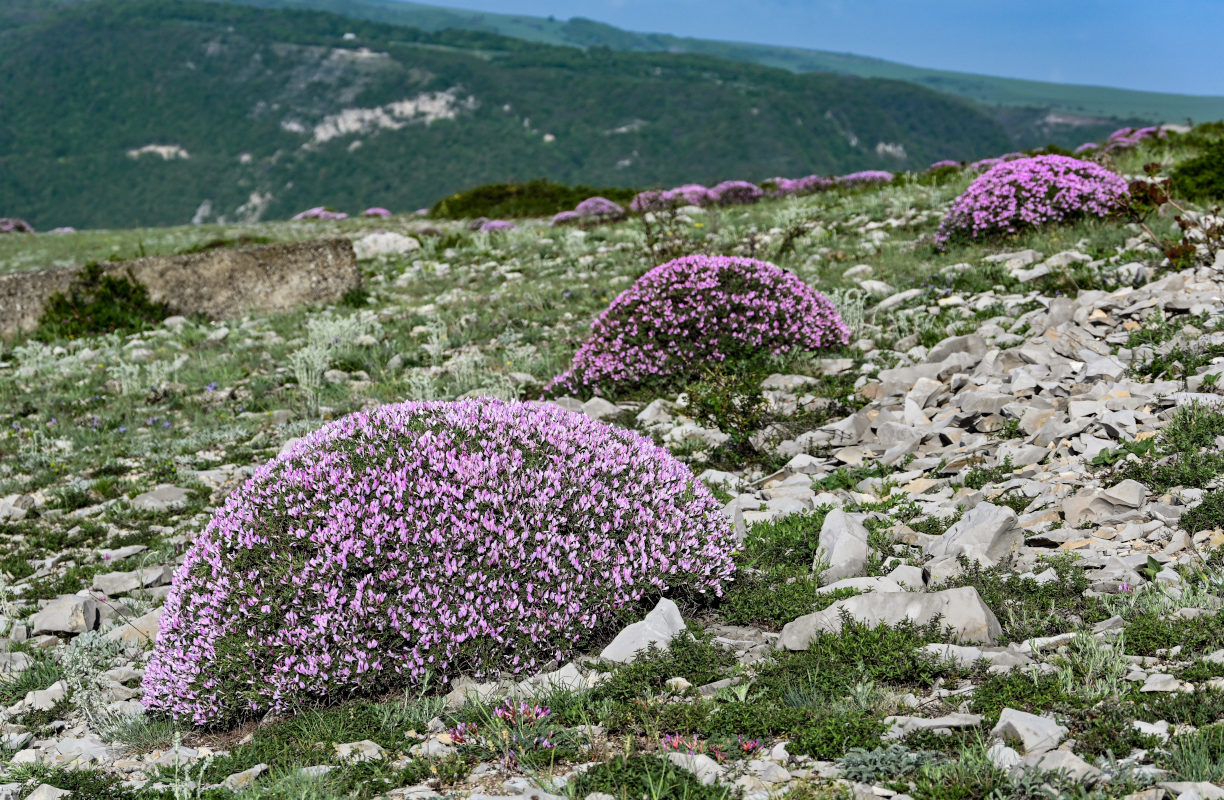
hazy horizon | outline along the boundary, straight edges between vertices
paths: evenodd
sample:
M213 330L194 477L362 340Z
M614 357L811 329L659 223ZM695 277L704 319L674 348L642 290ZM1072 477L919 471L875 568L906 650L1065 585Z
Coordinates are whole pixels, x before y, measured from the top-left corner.
M887 0L562 0L420 0L429 4L458 9L567 19L581 16L633 31L853 53L921 67L1043 81L1195 95L1224 95L1224 64L1217 58L1219 32L1224 29L1224 3L1211 0L1172 0L1159 6L1127 0L1113 3L1097 0L1071 4L1042 0L1021 4L984 4L977 0L932 0L924 3Z

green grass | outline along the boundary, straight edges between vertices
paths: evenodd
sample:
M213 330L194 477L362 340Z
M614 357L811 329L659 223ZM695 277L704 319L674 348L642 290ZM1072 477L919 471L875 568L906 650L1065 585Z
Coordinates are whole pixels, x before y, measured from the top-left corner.
M1207 488L1213 480L1224 473L1224 455L1215 444L1215 438L1224 434L1224 411L1220 405L1212 406L1195 402L1178 408L1168 423L1156 437L1156 445L1146 452L1138 463L1123 462L1109 474L1110 481L1116 483L1126 479L1134 479L1143 483L1155 492L1163 492L1175 486Z

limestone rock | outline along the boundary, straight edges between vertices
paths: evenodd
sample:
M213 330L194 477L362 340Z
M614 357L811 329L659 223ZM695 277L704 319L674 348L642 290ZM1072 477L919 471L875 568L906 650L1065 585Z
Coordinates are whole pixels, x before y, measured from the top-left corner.
M58 634L79 634L94 629L97 619L97 610L95 601L89 596L66 595L55 598L43 609L29 618L33 636L47 633Z
M991 732L991 736L1000 738L1009 737L1020 739L1026 754L1042 753L1058 746L1062 739L1068 732L1067 728L1048 718L1010 708L1004 708L997 723Z
M865 567L869 555L868 532L859 519L837 508L828 513L822 525L819 536L819 547L830 566L819 574L823 582L831 582L860 575ZM821 556L817 555L816 564L820 563Z
M931 593L902 592L898 593L872 593L838 601L822 611L800 617L783 627L778 644L788 650L805 650L815 635L820 632L837 633L843 628L841 616L844 611L854 620L872 627L882 624L895 625L907 619L917 625L924 625L940 615L942 626L951 627L957 642L992 643L1001 635L1001 628L995 616L982 600L974 587L962 587Z
M600 654L601 659L621 663L631 663L636 657L638 652L645 649L652 643L665 650L672 639L686 627L678 608L673 601L665 598L660 600L656 606L642 621L634 623L624 628Z
M923 550L934 559L954 557L963 554L971 560L988 566L996 563L1023 543L1023 531L1018 524L1016 513L1010 508L983 502L975 506L960 520Z
M132 499L132 506L138 510L153 511L159 512L180 509L187 505L189 498L187 490L168 484L161 484L151 491L143 493Z

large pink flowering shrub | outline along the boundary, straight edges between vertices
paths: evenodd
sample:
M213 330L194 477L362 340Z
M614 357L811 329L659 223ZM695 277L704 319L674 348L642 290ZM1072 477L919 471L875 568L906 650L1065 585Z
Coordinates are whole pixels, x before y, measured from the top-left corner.
M1128 184L1122 177L1095 163L1061 155L1043 155L1000 162L978 177L954 202L942 221L936 234L936 244L943 248L949 241L1015 233L1046 224L1071 220L1088 215L1103 217L1116 210L1128 195Z
M614 611L675 588L719 594L733 570L731 529L715 498L679 461L644 437L547 404L512 403L486 398L452 402L402 403L353 414L325 426L265 465L228 498L193 544L176 574L144 680L144 705L201 724L424 680L427 673L436 679L528 672L573 655L577 641L608 624Z
M592 325L592 334L576 353L570 368L550 381L546 392L586 394L614 385L633 386L664 382L692 371L704 363L815 349L848 342L849 330L829 301L793 274L769 263L747 258L698 255L672 260L650 271L617 297Z

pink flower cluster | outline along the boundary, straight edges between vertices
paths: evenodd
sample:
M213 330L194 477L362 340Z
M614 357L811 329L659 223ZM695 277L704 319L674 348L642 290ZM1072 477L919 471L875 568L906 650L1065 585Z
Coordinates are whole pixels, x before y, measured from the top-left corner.
M849 330L829 301L793 274L769 263L746 258L697 255L673 260L651 270L614 300L593 323L591 335L575 354L570 368L552 380L546 389L550 394L572 393L588 395L605 387L665 383L668 379L688 373L703 363L801 350L811 350L848 342Z
M1104 147L1109 150L1124 149L1136 146L1142 141L1152 138L1162 138L1168 136L1167 132L1159 126L1150 126L1137 129L1128 127L1116 130L1107 137Z
M144 679L144 706L204 725L355 693L420 682L428 674L445 681L464 673L478 678L537 671L546 664L571 658L579 641L606 627L614 612L677 588L719 594L732 573L733 536L717 501L683 464L646 438L549 404L484 399L394 404L346 416L305 437L260 469L219 508L176 572Z
M837 184L843 186L854 186L889 183L894 179L895 175L891 172L880 170L867 170L840 176L836 179Z
M763 189L754 184L740 180L722 181L710 189L710 193L717 205L738 205L755 203L764 197Z
M626 214L624 207L602 196L594 196L582 201L572 211L563 211L554 216L552 222L553 226L583 222L601 222L621 220Z
M1129 193L1125 179L1095 163L1060 155L1043 155L1001 162L974 180L965 192L956 199L942 221L936 234L936 245L942 248L952 239L974 239L985 236L1015 233L1023 229L1073 219L1088 214L1103 217L1114 211Z
M0 218L0 234L9 233L35 233L34 229L30 224L19 218Z
M478 230L486 232L501 231L509 230L517 228L517 225L507 220L493 219L495 220L486 220L479 225Z
M1093 142L1085 142L1073 150L1077 154L1099 150L1107 152L1135 147L1144 140L1154 138L1165 138L1169 132L1160 126L1149 126L1141 128L1124 127L1116 130L1109 135L1103 145Z
M762 182L761 186L765 189L767 196L772 197L781 197L797 195L805 195L829 189L836 185L835 179L817 175L810 175L802 178L794 179L779 177L772 178Z
M380 207L372 207L365 210L360 214L363 217L387 218L392 216L390 210Z
M689 205L698 206L747 204L756 202L766 197L780 197L794 195L804 195L828 189L835 185L837 180L814 174L796 179L777 177L766 180L759 185L739 180L725 181L709 188L698 184L689 184L666 190L649 190L637 194L630 203L629 210L635 213L644 213Z
M305 210L295 215L291 218L292 221L315 220L343 220L348 218L348 214L344 212L339 212L326 207L321 206Z
M960 162L952 160L942 160L931 163L927 168L928 172L946 168L958 168L961 166Z

